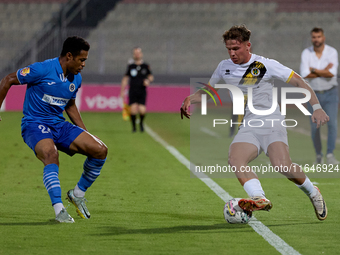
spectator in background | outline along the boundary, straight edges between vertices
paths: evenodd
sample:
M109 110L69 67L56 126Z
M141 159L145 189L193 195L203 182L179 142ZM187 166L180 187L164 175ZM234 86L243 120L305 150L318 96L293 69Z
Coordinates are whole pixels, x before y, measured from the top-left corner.
M316 27L311 30L311 40L313 45L307 48L302 52L300 70L301 76L307 79L315 92L322 107L331 120L327 123L328 127L327 152L326 159L326 164L339 164L339 161L335 157L333 153L335 147L337 135L338 94L337 72L338 66L338 53L336 49L326 44L325 43L325 37L323 29L318 27ZM320 134L320 128L317 128L315 123L311 122L311 133L316 155L316 164L323 164L323 159L322 148ZM308 103L308 111L313 112L312 106Z
M121 97L124 98L124 91L129 82L129 97L130 113L132 125L132 132L136 132L136 116L139 112L140 118L140 131L143 132L144 131L143 122L145 116L146 110L146 105L145 107L147 93L146 89L154 79L150 69L149 65L143 62L143 55L142 51L140 47L135 47L133 50L133 58L134 62L128 65L127 70L122 80L121 85Z

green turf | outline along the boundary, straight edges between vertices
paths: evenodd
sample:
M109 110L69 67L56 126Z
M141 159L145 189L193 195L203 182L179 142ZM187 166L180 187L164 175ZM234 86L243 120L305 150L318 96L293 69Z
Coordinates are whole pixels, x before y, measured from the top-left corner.
M1 197L0 218L0 254L172 254L277 254L279 253L248 225L230 225L225 222L222 213L224 202L202 182L198 179L190 177L189 171L166 150L145 133L130 133L130 123L123 121L120 113L83 113L83 118L89 131L103 140L109 148L108 158L101 175L87 193L88 207L91 213L91 220L80 219L71 204L67 211L76 219L76 224L57 224L53 222L54 213L42 181L43 164L35 158L34 154L22 140L20 133L20 123L21 113L13 112L0 113L3 120L0 123L0 152L1 158L0 177ZM337 212L339 179L319 179L311 181L317 181L329 207L329 216L325 222L319 222L307 197L291 183L285 179L262 179L262 185L275 206L271 212L258 212L255 216L301 254L337 254L340 247L337 243L339 237ZM180 120L179 114L163 114L149 113L146 120L147 124L164 139L189 159L190 153L190 123L186 120ZM63 195L76 184L81 174L84 157L78 154L72 158L60 153L60 178ZM292 158L296 162L301 163L314 159L309 136L289 132ZM233 196L238 197L246 195L236 179L214 179L219 184ZM267 160L264 156L258 160ZM340 155L338 149L335 155Z

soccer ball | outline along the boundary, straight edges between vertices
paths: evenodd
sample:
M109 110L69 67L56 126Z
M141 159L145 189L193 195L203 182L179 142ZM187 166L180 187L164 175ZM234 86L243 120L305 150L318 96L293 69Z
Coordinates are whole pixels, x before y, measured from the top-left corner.
M227 222L232 224L239 223L244 224L248 223L252 215L252 213L251 212L247 212L240 208L238 204L238 200L239 202L240 198L233 198L226 203L224 207L224 217Z

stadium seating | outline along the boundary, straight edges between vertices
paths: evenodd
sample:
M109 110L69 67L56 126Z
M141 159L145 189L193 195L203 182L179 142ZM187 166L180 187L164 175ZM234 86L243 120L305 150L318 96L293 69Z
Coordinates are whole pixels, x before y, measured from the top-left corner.
M298 71L301 51L310 44L309 31L315 26L320 26L324 28L327 36L327 42L340 50L338 43L340 26L338 18L340 11L331 11L317 12L310 7L310 12L302 12L299 8L306 5L306 1L244 1L229 1L225 3L218 1L185 1L151 0L146 1L126 0L118 4L114 10L109 13L96 29L91 32L88 38L91 44L91 55L97 57L88 60L87 67L93 72L121 74L125 71L126 64L131 55L132 48L137 45L143 48L146 61L150 63L154 72L164 74L186 74L205 75L212 72L222 58L227 57L227 53L221 41L221 36L224 30L235 24L246 24L252 32L252 38L253 52L276 59ZM318 7L318 1L310 0L311 6ZM327 0L324 2L332 4L332 0ZM296 6L297 11L292 12ZM285 7L288 3L290 7Z
M31 41L36 33L43 29L44 25L51 20L52 16L60 10L61 4L66 0L49 0L43 1L25 0L14 0L8 1L0 0L0 33L1 37L0 44L0 51L2 59L0 66L0 70L6 67L10 61L21 53L25 51L25 45Z
M103 18L96 28L91 30L86 39L91 43L91 53L88 61L86 73L123 75L127 63L131 56L132 48L136 46L142 47L146 61L150 64L153 71L158 74L180 75L189 74L205 76L211 74L221 59L229 57L221 40L222 33L231 26L237 24L246 24L252 32L252 49L255 53L275 59L299 72L300 52L310 44L309 31L315 26L320 26L324 28L328 43L339 50L340 28L339 20L340 6L336 0L308 0L231 0L227 1L209 0L123 0ZM11 59L25 50L25 45L31 41L35 34L47 24L60 9L61 5L68 0L0 0L0 53L2 57L0 68L7 66ZM71 27L67 32L74 34L79 30L80 36L82 30Z

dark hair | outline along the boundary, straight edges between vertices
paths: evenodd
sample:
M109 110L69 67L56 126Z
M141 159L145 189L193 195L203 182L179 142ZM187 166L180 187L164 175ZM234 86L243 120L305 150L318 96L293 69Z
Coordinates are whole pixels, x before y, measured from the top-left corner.
M141 47L137 46L133 48L132 52L133 52L138 49L141 49Z
M324 33L323 29L320 27L314 27L311 31L310 33L321 33L319 32Z
M236 40L242 42L244 42L249 41L251 33L251 31L244 25L239 25L241 26L234 25L236 26L232 26L229 30L225 31L222 37L223 37L223 41L224 43L228 40Z
M78 36L73 36L69 37L64 41L62 50L61 55L61 56L65 56L69 51L73 56L77 56L80 54L81 50L88 51L89 51L90 47L89 43L82 38Z

